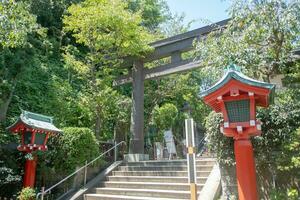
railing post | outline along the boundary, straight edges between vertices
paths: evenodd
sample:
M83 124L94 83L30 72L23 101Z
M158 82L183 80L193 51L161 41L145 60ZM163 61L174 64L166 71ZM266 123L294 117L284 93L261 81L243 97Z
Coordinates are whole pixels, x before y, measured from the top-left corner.
M45 187L43 185L41 192L41 200L44 200L44 195Z
M118 161L117 160L117 148L118 150L117 146L117 142L115 140L114 143L115 147L114 152L114 162Z
M87 179L87 161L85 161L85 165L84 178L84 185L86 185Z

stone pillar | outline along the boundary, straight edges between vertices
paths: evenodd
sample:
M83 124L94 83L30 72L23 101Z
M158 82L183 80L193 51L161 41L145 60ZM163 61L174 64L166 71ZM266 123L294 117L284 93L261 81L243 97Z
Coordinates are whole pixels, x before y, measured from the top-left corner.
M144 66L142 61L136 61L132 69L132 74L133 80L132 84L133 88L132 93L132 104L131 123L131 127L130 129L132 136L130 140L129 153L132 154L144 154L144 74L143 70Z

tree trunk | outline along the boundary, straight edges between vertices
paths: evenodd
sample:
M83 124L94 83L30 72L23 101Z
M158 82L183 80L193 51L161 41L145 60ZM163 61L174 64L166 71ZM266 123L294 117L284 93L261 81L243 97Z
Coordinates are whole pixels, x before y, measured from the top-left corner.
M221 176L222 195L222 200L236 200L238 199L237 184L236 179L236 175L235 166L231 166L224 164L219 163L221 164L219 164Z
M14 81L13 86L9 95L7 99L3 101L5 102L4 103L0 105L0 123L5 121L7 114L8 108L11 102L14 92L16 85L16 83L18 82Z
M101 118L98 106L96 109L96 113L95 128L95 135L98 140L100 139L101 124Z

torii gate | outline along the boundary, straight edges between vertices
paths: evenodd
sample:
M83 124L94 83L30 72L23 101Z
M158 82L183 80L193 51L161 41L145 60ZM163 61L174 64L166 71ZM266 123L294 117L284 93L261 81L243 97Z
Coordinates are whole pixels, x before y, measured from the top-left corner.
M219 28L226 27L226 26L230 19L226 19L201 28L200 28L180 34L161 40L155 42L150 44L154 49L153 52L144 58L139 60L127 60L126 64L122 67L128 68L128 75L124 75L117 78L114 82L114 86L121 85L132 82L133 89L132 96L133 108L132 106L131 127L131 131L133 135L130 141L129 154L144 154L144 81L154 79L176 73L180 73L200 67L201 61L192 59L182 60L182 54L194 49L193 43L200 38ZM164 65L160 65L150 69L144 67L144 63L145 63L161 59L167 57L171 57L171 62ZM300 48L291 51L297 60L300 60Z
M217 28L223 27L228 23L229 19L227 19L222 21L197 29L181 34L180 34L149 44L155 49L151 54L140 60L131 61L131 62L123 67L132 67L128 74L128 75L121 76L114 81L114 86L116 86L131 82L133 87L132 98L133 103L131 121L131 127L132 137L130 141L129 153L143 155L144 153L144 80L153 79L175 73L182 72L200 67L200 61L191 59L185 60L182 59L182 53L190 51L194 49L193 42L201 37L203 37ZM162 65L149 69L144 67L144 63L145 63L161 59L167 57L171 57L171 62L168 64ZM141 160L144 158L140 157L136 160Z

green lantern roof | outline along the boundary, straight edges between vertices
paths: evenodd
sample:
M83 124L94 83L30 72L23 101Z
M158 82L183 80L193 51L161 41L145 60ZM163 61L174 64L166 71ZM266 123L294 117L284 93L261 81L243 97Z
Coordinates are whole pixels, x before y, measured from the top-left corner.
M275 88L275 84L268 83L256 80L249 77L248 77L242 73L239 67L233 64L231 64L226 68L225 73L221 79L211 87L208 89L200 93L199 96L202 98L212 93L221 88L226 84L232 79L234 79L248 85L258 87L265 88L271 90L270 97L270 102L274 101L273 100L273 95Z
M51 117L35 113L30 112L28 111L22 110L22 112L19 119L12 125L9 127L7 128L10 130L14 129L16 127L21 123L22 123L28 127L34 129L41 130L45 131L59 133L63 131L54 126L53 122L53 118Z

